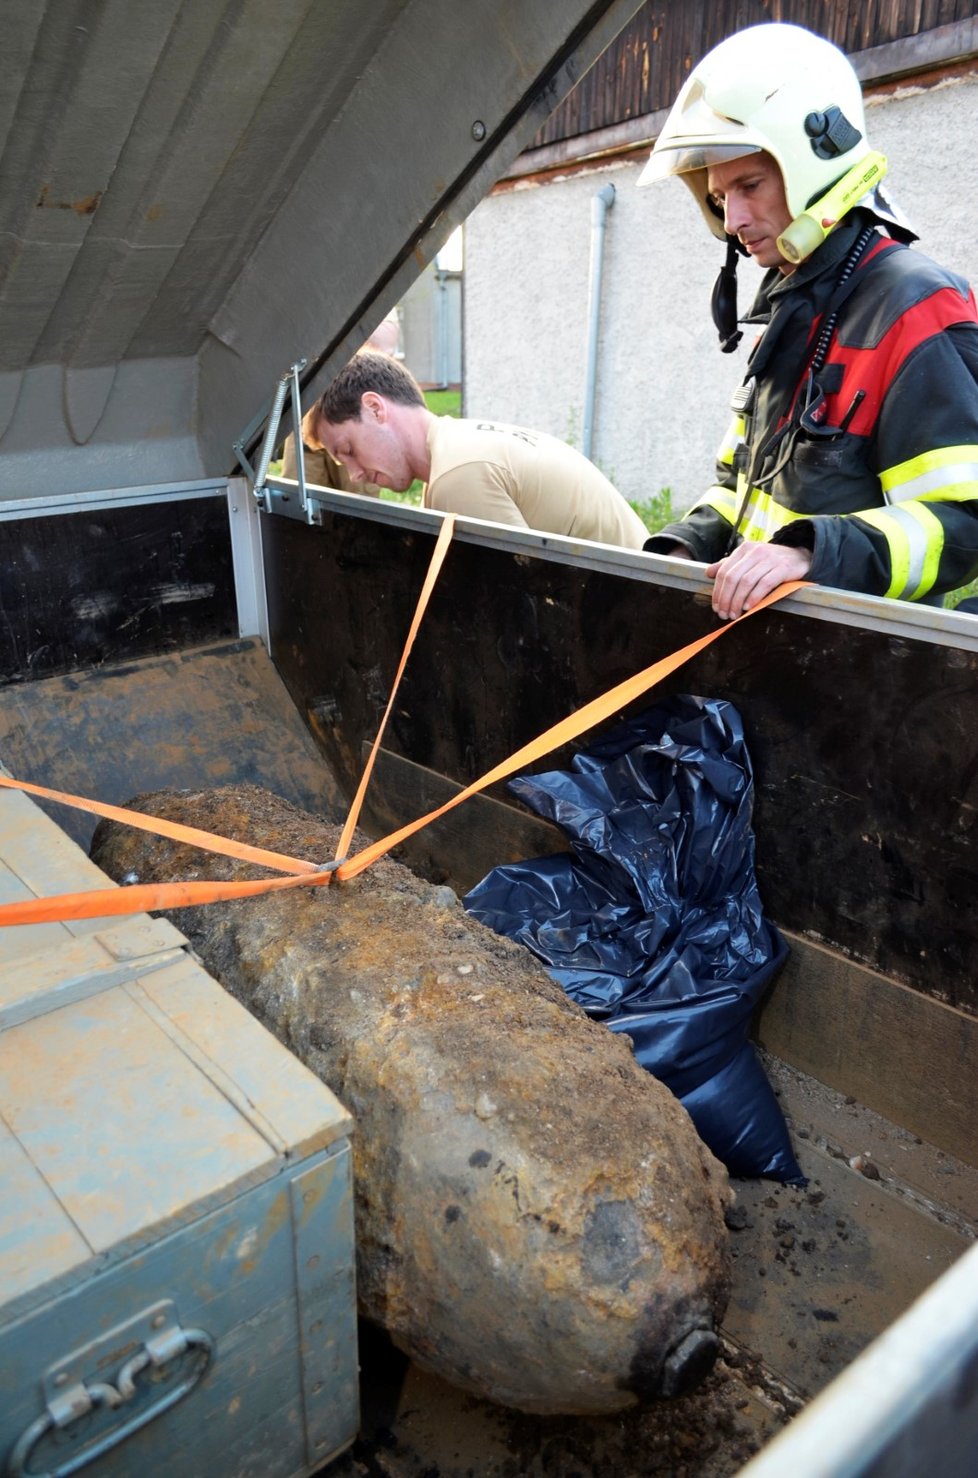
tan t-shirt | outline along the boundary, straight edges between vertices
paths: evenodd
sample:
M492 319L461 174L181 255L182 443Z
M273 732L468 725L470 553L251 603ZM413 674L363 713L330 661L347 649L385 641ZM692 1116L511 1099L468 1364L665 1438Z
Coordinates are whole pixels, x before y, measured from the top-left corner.
M424 497L424 507L577 538L640 549L649 535L641 519L597 467L576 450L548 434L496 422L440 416L433 419L426 439L432 466Z

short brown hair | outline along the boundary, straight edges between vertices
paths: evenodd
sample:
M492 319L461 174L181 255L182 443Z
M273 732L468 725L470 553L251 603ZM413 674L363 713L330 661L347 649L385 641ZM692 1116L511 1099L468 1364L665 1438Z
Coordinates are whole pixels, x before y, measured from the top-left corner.
M396 403L424 407L425 401L419 385L407 369L388 355L371 351L360 351L347 363L322 394L317 406L317 416L334 425L361 418L361 402L364 393L374 392Z

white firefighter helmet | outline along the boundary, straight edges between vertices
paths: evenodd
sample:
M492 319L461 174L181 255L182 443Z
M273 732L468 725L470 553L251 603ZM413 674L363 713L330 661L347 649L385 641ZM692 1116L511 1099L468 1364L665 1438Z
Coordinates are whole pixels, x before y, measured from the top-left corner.
M714 235L725 240L722 214L708 201L707 170L712 165L762 150L771 154L781 169L790 214L794 219L869 153L860 83L846 55L827 40L799 26L785 23L768 23L744 29L717 45L693 70L675 102L638 183L644 185L669 175L680 174L693 192ZM873 211L883 219L892 219L886 206Z

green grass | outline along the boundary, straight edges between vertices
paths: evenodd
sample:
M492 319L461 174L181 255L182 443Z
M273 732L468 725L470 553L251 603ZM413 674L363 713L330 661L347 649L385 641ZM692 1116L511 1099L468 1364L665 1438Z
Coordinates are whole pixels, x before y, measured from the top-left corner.
M424 392L425 400L429 410L438 415L451 415L455 417L461 417L461 389L435 389Z
M654 534L678 517L673 507L671 487L664 487L655 495L644 501L629 500L631 506L643 521L650 534Z
M421 481L416 479L407 490L400 492L385 488L380 489L379 498L384 501L415 506L421 506L424 485Z

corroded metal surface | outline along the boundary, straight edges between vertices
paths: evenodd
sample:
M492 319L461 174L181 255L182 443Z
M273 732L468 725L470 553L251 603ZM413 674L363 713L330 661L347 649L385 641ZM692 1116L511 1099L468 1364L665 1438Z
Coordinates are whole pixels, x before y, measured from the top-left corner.
M431 886L386 858L353 883L179 912L179 924L209 969L330 1085L354 1115L359 1302L364 1315L383 1326L415 1361L469 1391L526 1411L594 1413L621 1411L643 1397L683 1390L709 1369L716 1346L713 1331L726 1306L729 1276L723 1213L730 1196L725 1173L698 1139L684 1110L661 1085L637 1067L626 1044L575 1008L526 951L468 919L450 890ZM140 796L135 807L314 860L332 856L338 831L258 788ZM102 822L93 841L93 857L111 877L150 880L251 874L245 866Z

